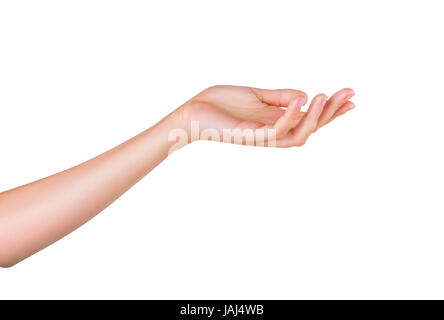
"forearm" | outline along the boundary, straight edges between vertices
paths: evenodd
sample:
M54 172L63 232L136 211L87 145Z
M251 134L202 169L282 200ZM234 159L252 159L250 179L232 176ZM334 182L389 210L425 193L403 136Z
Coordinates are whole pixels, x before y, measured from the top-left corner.
M94 158L75 167L29 184L4 192L0 194L0 266L8 266L16 263L58 240L74 230L89 220L109 205L167 157L169 150L175 142L168 140L168 134L172 129L179 128L184 124L177 110L149 129L116 147Z

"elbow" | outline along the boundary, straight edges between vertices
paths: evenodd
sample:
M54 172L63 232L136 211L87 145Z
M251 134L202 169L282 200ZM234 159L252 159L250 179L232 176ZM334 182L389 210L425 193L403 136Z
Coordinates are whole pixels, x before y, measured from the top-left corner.
M7 252L9 251L3 244L2 245L3 241L0 241L0 268L9 268L13 266L19 262L20 260L16 259L19 258L12 253L14 252Z
M0 268L9 268L15 265L15 263L7 263L9 262L3 263L5 262L0 261Z
M5 256L0 253L0 268L9 268L13 266L18 262L15 260Z
M0 268L8 268L12 267L17 263L9 261L5 260L0 260Z
M11 247L11 241L8 241L7 237L2 234L1 235L2 231L0 227L0 268L9 268L15 265L20 261L20 257L18 254L18 252ZM1 223L0 221L0 225L1 227Z

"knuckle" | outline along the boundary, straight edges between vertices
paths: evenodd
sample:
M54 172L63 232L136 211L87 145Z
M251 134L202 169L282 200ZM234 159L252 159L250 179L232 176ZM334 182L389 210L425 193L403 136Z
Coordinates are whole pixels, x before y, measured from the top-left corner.
M307 125L307 132L309 132L309 134L310 134L315 131L317 126L317 122L316 121L312 121L308 124Z
M297 137L299 138L297 138L294 140L294 144L295 146L299 146L299 147L304 145L305 143L305 139L301 138Z
M220 87L220 85L214 85L212 86L211 86L205 89L204 91L211 91Z
M208 87L202 91L199 95L205 95L210 94L217 90L221 87L223 86L220 85L215 85Z

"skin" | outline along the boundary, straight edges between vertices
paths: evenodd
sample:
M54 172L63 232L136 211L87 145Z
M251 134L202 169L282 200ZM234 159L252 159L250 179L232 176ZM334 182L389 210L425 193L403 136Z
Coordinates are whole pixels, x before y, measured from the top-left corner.
M190 138L187 142L191 142L191 122L198 121L200 133L209 128L221 133L226 129L251 129L255 134L260 130L276 130L276 147L302 146L310 135L321 127L354 108L354 104L349 100L354 94L351 89L342 89L329 98L323 94L316 95L311 101L307 112L302 112L300 108L308 102L308 97L304 92L290 89L272 90L233 86L214 86L203 91L147 130L106 152L77 166L37 181L0 193L0 267L10 267L65 236L82 225L103 210L165 159L176 142L168 138L171 130L182 129Z

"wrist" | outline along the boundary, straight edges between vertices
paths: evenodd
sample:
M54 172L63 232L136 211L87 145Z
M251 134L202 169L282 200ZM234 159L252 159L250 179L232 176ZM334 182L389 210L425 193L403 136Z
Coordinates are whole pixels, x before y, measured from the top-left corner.
M167 125L170 131L175 130L182 130L186 132L188 135L189 131L189 128L187 116L186 112L184 105L176 109L167 116L164 120L166 120L168 124Z
M160 134L164 137L161 140L165 142L168 149L167 153L168 155L177 150L190 143L191 139L189 121L187 114L187 108L183 105L175 110L169 114L154 126L155 130L162 133Z
M193 106L193 102L189 101L184 104L171 113L172 118L173 116L173 125L172 130L176 130L178 132L183 131L187 138L187 142L190 143L196 140L196 137L193 138L192 122L197 120L194 118Z

